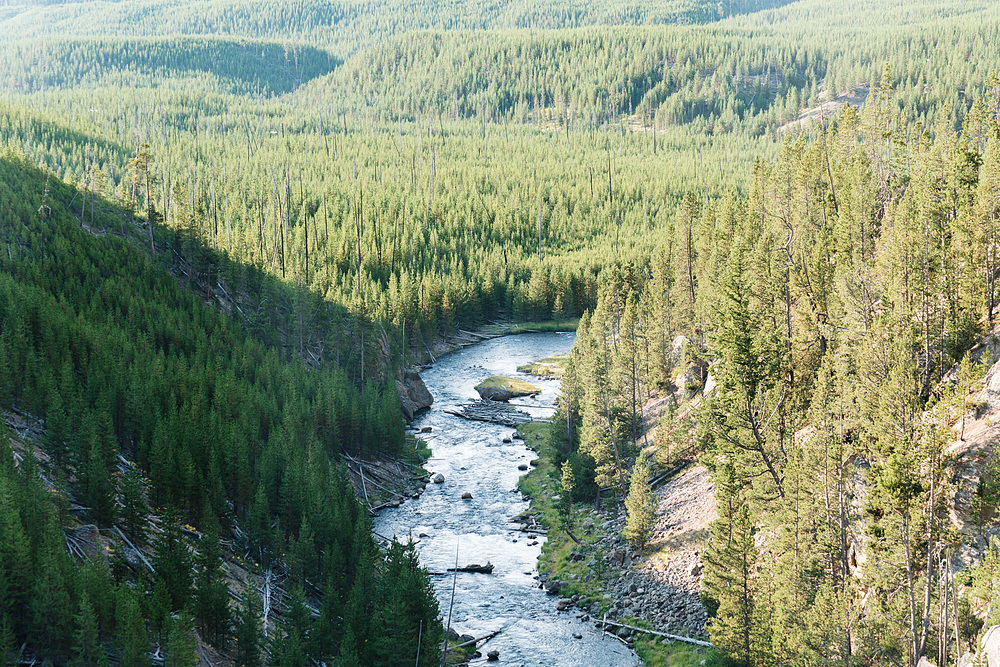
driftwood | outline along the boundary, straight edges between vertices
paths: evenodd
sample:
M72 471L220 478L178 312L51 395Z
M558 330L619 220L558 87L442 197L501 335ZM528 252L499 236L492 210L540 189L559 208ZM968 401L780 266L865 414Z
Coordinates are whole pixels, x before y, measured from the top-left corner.
M485 642L493 638L502 632L504 628L500 629L476 639L470 640L449 648L451 650L463 648L469 646L476 645L480 642Z
M617 623L605 620L599 620L594 622L598 625L622 628L626 628L633 631L665 638L675 641L679 641L710 648L714 646L709 642L688 637L650 630L630 625Z
M460 417L468 420L489 422L513 428L532 421L532 417L528 414L510 407L504 404L487 400L480 400L463 405L457 410L445 409L445 413Z
M475 564L470 564L463 567L448 568L448 572L461 572L474 573L491 574L494 569L494 565L488 561L485 565Z

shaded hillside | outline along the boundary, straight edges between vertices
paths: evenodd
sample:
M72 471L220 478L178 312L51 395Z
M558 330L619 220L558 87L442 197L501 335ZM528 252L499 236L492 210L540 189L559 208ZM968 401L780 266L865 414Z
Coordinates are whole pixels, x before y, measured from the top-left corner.
M102 199L92 211L84 207L85 195L28 165L24 158L6 152L0 159L0 404L28 415L32 430L44 423L44 480L58 495L53 506L26 453L13 465L8 445L0 445L3 473L0 507L0 582L1 649L26 643L32 655L61 663L85 641L92 650L120 657L148 652L152 642L168 648L172 612L190 610L203 631L213 628L223 645L234 613L224 593L221 603L202 602L217 585L213 566L192 563L176 526L187 522L208 533L221 536L262 571L280 574L293 605L270 648L271 653L327 657L348 653L374 664L387 646L377 639L385 626L371 624L403 594L433 601L413 559L399 554L384 586L372 584L378 558L367 518L337 464L341 454L396 453L403 443L402 419L394 386L349 376L350 359L303 363L304 340L271 330L266 302L284 300L301 308L308 300L256 272L217 262L191 238L156 230L156 259L151 261L147 231L133 227L127 212ZM110 558L110 571L135 583L115 593L102 557L82 566L67 556L62 532L68 506L102 529L120 529L138 545L151 544L153 573L139 575L120 553ZM393 642L403 641L422 624L425 639L438 611L429 607L393 621ZM335 325L344 340L360 334L357 324L344 317ZM204 299L226 302L244 316L233 319ZM121 455L136 462L145 480L120 467ZM295 615L295 598L322 613ZM150 525L149 506L163 519ZM245 315L256 302L259 318Z
M0 74L0 87L16 93L26 94L71 88L158 87L171 80L171 86L204 85L210 90L234 94L275 94L288 92L304 82L333 70L340 62L325 51L305 46L292 47L269 42L209 37L139 38L103 38L61 40L56 38L8 43L0 45L0 60L5 66Z

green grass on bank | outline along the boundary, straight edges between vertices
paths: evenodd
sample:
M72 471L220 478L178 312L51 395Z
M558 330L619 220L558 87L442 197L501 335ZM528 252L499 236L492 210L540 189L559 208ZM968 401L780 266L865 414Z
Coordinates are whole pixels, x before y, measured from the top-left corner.
M681 642L671 642L652 635L637 634L632 638L635 649L646 667L701 667L703 660L706 667L715 667L722 664L719 655L715 650ZM632 622L639 627L644 627L640 622Z
M559 332L576 331L579 323L579 318L569 318L558 320L549 320L534 322L528 322L512 325L510 329L504 333L508 335L537 332Z
M596 601L605 606L603 579L605 575L604 564L605 555L596 545L604 534L601 529L603 518L594 510L578 503L574 504L570 530L580 543L575 542L567 533L561 493L560 472L553 463L554 443L552 437L553 423L531 422L518 427L518 432L530 446L538 452L537 465L519 480L519 489L532 499L532 512L540 523L548 528L548 537L542 548L538 569L550 579L558 579L565 585L560 594L566 596L579 595L586 605ZM589 534L585 534L582 525L589 518L595 523ZM571 560L573 553L583 553L583 560Z
M550 376L560 377L565 373L570 354L558 354L547 358L517 367L517 371L537 376L545 377Z

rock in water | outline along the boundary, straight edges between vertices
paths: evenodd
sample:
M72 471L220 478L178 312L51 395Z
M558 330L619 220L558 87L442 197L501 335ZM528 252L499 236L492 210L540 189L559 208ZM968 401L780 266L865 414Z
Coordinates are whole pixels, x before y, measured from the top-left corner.
M487 653L487 657L488 661L499 661L499 651L495 650L492 650Z
M464 500L469 500L473 499L472 493L467 491L463 493L461 497Z
M494 376L485 380L474 388L482 399L501 402L507 402L512 398L524 396L533 396L540 392L540 388L516 378L501 376Z
M423 408L429 407L433 402L433 397L417 372L412 370L406 370L402 381L397 380L396 385L403 413L407 421L411 421L416 412Z
M476 390L482 399L498 402L508 402L514 395L513 391L500 387L486 386L488 387L477 387Z
M444 483L445 479L442 473L438 472L431 476L431 482L436 483L434 484L439 484Z

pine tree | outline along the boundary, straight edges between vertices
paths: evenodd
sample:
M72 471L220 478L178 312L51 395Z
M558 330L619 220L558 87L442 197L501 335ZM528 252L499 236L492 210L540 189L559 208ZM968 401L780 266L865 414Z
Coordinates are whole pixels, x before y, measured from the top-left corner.
M163 531L156 541L153 562L157 579L162 581L169 598L170 612L187 607L191 597L192 579L192 564L189 552L178 525L179 519L175 516L166 516L162 523Z
M149 637L142 617L141 606L134 592L126 585L121 585L118 590L116 616L116 628L115 632L116 642L121 651L121 664L125 667L148 667L150 663L148 654L150 646Z
M99 655L98 636L98 623L86 589L80 595L79 611L76 617L76 629L74 633L73 658L72 665L91 665L96 663Z
M122 507L120 517L123 529L137 545L144 545L146 541L145 527L149 512L142 486L140 472L135 468L130 466L123 478L119 495Z
M197 559L198 569L195 579L196 586L195 599L196 616L202 631L203 638L218 649L224 650L231 626L231 615L229 607L229 591L221 567L221 551L217 536L206 532L199 543L200 549Z
M709 632L713 645L726 653L736 664L746 667L768 664L765 647L768 643L764 626L760 621L756 587L756 567L757 553L754 541L755 530L748 505L740 504L728 521L717 527L729 529L723 535L713 523L712 543L705 558L713 570L714 591L718 604L716 615L709 623Z
M242 667L261 667L261 619L260 602L255 592L249 584L244 589L241 608L236 615L235 630L235 652L236 664Z
M764 496L784 496L784 462L785 450L779 436L777 414L785 393L779 382L782 365L782 345L773 327L769 326L763 304L755 302L750 286L747 248L738 245L730 256L729 273L722 287L723 301L714 340L715 353L720 357L718 388L706 403L705 421L711 432L714 445L720 453L732 458L738 469L745 470L748 477L759 478L771 482L761 491Z
M194 632L194 620L186 610L182 610L170 621L166 648L165 667L191 667L199 663L199 658L196 652L197 648L197 639Z
M631 474L629 491L625 503L627 513L625 525L622 534L635 550L645 548L652 530L654 515L654 500L649 483L650 473L650 466L646 452L640 452Z
M114 488L101 446L98 442L94 441L90 448L80 474L84 498L90 508L95 521L100 525L112 525L115 520L114 495Z
M572 530L572 520L573 492L575 484L575 480L572 466L569 460L563 462L561 469L561 489L560 500L564 508L567 533Z

